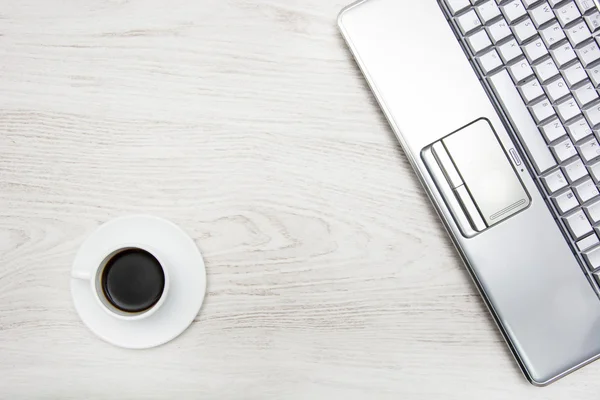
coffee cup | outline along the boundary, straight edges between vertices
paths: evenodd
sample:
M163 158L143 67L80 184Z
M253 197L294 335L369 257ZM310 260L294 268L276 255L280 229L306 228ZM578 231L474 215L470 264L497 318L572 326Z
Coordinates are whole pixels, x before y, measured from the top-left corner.
M117 318L125 320L137 320L147 318L158 310L164 302L168 294L169 284L168 266L156 250L148 247L147 245L129 244L105 251L101 259L94 263L91 273L76 277L83 279L89 279L93 295L107 313Z

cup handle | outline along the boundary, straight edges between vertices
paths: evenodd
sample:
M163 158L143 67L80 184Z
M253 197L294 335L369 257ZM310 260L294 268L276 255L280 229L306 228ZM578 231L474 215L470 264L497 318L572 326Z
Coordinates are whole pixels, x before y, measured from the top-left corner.
M72 274L72 278L82 280L87 280L87 281L91 280L91 276L88 272L82 271L73 271Z

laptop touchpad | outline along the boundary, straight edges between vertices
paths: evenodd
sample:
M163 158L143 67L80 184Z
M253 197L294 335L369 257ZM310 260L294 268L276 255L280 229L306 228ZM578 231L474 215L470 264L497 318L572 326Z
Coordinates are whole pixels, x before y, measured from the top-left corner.
M429 146L423 153L423 158L464 235L471 236L483 231L530 206L530 199L490 124L487 120L481 119Z

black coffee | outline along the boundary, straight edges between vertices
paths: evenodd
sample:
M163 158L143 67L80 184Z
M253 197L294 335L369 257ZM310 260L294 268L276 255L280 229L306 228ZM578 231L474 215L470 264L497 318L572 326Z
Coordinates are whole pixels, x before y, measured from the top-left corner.
M163 292L165 284L165 276L162 267L156 258L148 252L141 249L131 249L120 252L111 258L104 269L102 277L102 289L109 302L120 310L133 313L141 312L149 309L158 302Z

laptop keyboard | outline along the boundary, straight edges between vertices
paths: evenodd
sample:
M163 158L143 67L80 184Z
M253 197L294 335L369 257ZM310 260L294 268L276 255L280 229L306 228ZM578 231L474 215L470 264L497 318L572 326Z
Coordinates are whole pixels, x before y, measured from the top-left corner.
M600 143L600 15L593 0L440 0L451 24L462 43L480 78L509 121L550 206L591 275L600 283Z

